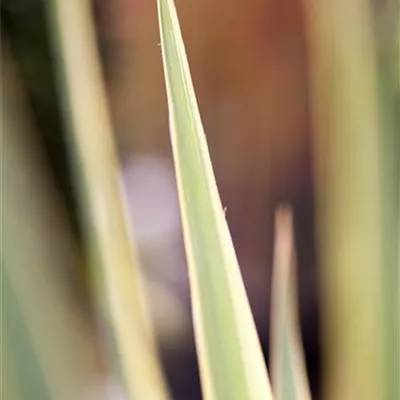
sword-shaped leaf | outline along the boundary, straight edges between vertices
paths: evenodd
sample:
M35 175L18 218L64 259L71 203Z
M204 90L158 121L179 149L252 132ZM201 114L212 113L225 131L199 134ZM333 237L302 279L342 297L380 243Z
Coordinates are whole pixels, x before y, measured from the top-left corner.
M303 351L299 329L297 293L296 287L295 252L292 215L291 210L286 207L281 207L276 211L275 232L275 248L272 287L271 337L270 351L271 355L271 368L272 382L275 400L310 400L311 396L308 383Z
M158 7L160 31L170 119L170 132L177 179L186 250L188 262L195 330L204 398L208 400L250 400L271 399L270 388L263 356L237 260L218 192L197 104L175 6L173 0L158 0Z

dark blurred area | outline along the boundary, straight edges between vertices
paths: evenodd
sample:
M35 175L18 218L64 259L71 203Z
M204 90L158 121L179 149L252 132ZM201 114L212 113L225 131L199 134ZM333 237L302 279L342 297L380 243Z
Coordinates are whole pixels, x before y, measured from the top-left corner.
M317 292L318 279L314 229L314 195L310 116L309 112L307 50L300 0L176 1L197 96L219 188L265 353L268 360L270 292L273 240L273 217L277 205L283 201L293 206L299 273L299 295L302 332L313 397L319 399L321 370L318 327L319 319ZM175 399L193 400L201 398L190 314L189 291L168 130L168 117L161 61L155 1L129 0L96 0L93 5L98 35L98 40L121 163L121 176L125 186L136 242L151 295L153 315L166 371ZM65 127L62 123L59 100L56 91L56 67L52 57L43 0L3 0L1 6L2 33L6 35L24 87L37 129L34 138L44 150L56 187L66 206L77 244L82 245L73 176L74 167L68 159ZM88 321L92 318L85 263L78 263L70 289L79 300Z

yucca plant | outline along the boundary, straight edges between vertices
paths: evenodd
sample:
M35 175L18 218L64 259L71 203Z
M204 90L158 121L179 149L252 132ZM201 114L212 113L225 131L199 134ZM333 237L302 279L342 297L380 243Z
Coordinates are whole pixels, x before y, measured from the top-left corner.
M170 128L179 193L190 279L195 328L204 397L211 399L247 399L272 398L268 377L263 356L218 193L197 105L175 7L172 1L159 1L158 6L162 49L170 115ZM83 212L88 225L88 238L94 254L93 262L102 266L103 281L111 319L115 334L121 369L129 395L133 398L161 398L167 395L162 381L156 356L145 343L153 341L140 307L141 279L126 268L132 268L128 256L130 249L124 226L121 201L115 179L115 158L101 81L94 43L94 33L91 25L88 4L57 1L52 9L51 19L57 35L62 74L61 87L67 94L66 102L73 135L72 155L81 162L80 176ZM79 63L74 62L83 54L86 58ZM103 207L100 211L96 205L101 199Z
M366 0L333 1L304 2L311 54L312 98L316 134L318 215L320 253L323 266L323 321L325 336L326 384L325 396L329 399L393 399L398 397L396 362L399 346L399 328L393 323L398 316L400 172L394 149L399 140L395 133L399 126L393 110L384 116L383 101L400 96L392 88L396 74L378 90L380 79L378 64L385 70L385 60L379 59L374 41L372 7ZM218 191L197 103L174 0L157 0L162 55L169 112L170 132L188 265L195 333L200 369L203 397L208 400L311 399L298 323L297 308L295 241L290 206L277 208L276 218L271 327L271 385ZM59 91L70 133L70 157L74 166L96 303L99 311L110 325L116 350L110 354L117 362L128 398L132 400L163 400L171 397L164 378L144 295L141 274L131 235L126 226L123 196L119 183L117 158L98 56L89 0L52 0L49 4L49 18L59 70ZM33 250L27 241L20 241L22 252L8 247L3 254L7 325L1 326L2 338L7 344L7 371L14 371L6 388L9 398L23 398L34 386L36 399L56 398L84 377L72 364L62 364L68 357L64 351L50 354L40 335L39 316L32 306L30 290L22 290L22 269L8 267L10 263L27 265L29 259L20 257L44 251L40 245ZM45 280L45 272L37 277L43 292L54 298L54 282ZM15 222L8 218L4 227L18 239ZM6 147L7 168L13 168L14 149ZM17 216L17 203L7 198L7 207ZM25 337L18 343L14 335L22 326ZM391 165L387 166L384 156L390 153ZM14 325L8 317L22 316ZM21 370L28 360L35 365ZM38 221L27 219L33 226ZM384 127L383 120L392 121Z

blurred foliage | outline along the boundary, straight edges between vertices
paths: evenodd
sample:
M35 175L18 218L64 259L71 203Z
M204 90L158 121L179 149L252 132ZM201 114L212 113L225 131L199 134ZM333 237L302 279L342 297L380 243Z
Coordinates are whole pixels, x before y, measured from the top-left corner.
M1 5L1 33L7 35L11 54L17 63L32 114L34 123L37 128L34 133L36 139L45 150L45 155L50 164L51 172L54 176L56 185L61 192L68 207L67 209L74 228L79 238L80 226L78 222L76 211L76 199L72 182L70 163L68 159L66 142L67 138L65 127L63 123L57 95L55 75L55 66L51 52L49 40L49 34L45 17L45 0L2 0Z
M48 25L52 35L53 53L56 59L59 96L69 137L68 144L69 156L73 162L74 174L79 202L79 214L84 233L85 251L90 268L90 280L93 289L92 293L99 315L107 321L115 350L109 358L114 357L129 397L133 399L168 399L169 395L161 367L151 318L148 313L148 299L146 294L133 234L129 231L126 215L126 206L120 179L120 170L101 67L98 54L91 2L79 0L57 0L48 4Z
M158 393L166 397L163 379L153 345L151 327L140 330L147 317L141 314L141 283L138 275L128 273L132 260L127 239L117 180L118 159L113 147L107 107L90 108L91 101L81 102L79 93L89 94L86 99L104 102L104 92L91 97L89 89L101 86L102 72L97 64L94 79L84 62L74 66L74 57L58 62L51 48L54 33L48 25L45 14L51 0L3 0L1 4L2 37L8 35L11 56L16 60L32 113L24 126L26 110L10 107L11 86L4 77L2 115L5 143L5 200L2 221L7 239L2 244L4 322L1 326L8 386L4 387L7 398L57 398L90 381L93 338L80 321L81 298L70 299L71 277L66 271L82 267L80 260L69 260L65 252L69 242L75 252L76 238L92 254L90 284L103 283L98 292L91 292L112 326L116 348L109 352L116 358L116 370L122 367L129 393ZM301 3L305 10L310 56L311 101L316 133L313 154L317 166L318 250L323 263L322 314L325 331L324 351L326 394L334 399L400 399L399 378L400 171L399 0L310 1ZM257 398L252 381L263 380L262 367L252 376L253 363L246 364L250 346L260 361L254 329L244 342L240 333L253 325L219 202L188 71L176 21L164 13L164 37L165 67L173 125L172 134L185 228L203 382L205 395L233 390L232 396L245 396L235 391L239 385ZM288 320L274 318L275 339L271 356L294 365L286 350L300 345L299 331L289 325L292 311L288 308ZM226 54L223 47L211 46L222 57L232 61L232 80L239 79L242 63L253 60L244 43ZM264 142L245 136L238 148L253 168L246 171L263 179L267 173L264 164L253 165L252 149ZM240 162L228 151L213 160L225 168L229 177ZM56 87L59 66L82 69L87 75L81 80L66 74ZM287 172L296 168L283 168L292 162L290 153L269 151L270 157L279 159L278 166ZM220 25L215 17L214 33L225 33L229 42L233 30L226 18ZM281 305L296 299L278 297L295 284L289 279L274 284L288 289L273 294ZM107 225L97 211L96 192L100 187L105 205ZM103 153L111 157L86 159L82 155L102 147L112 146ZM75 237L70 236L68 223L62 222L64 200L75 231ZM256 121L270 105L259 101L252 115ZM29 186L42 180L38 165L46 166L48 175L43 185ZM302 137L285 137L282 142L293 140L293 148L303 148ZM34 161L30 158L36 152L35 141L47 151ZM229 111L230 129L236 124L235 112ZM153 121L153 109L148 108L143 118ZM285 384L295 380L288 367ZM283 253L284 260L294 251L289 245ZM92 58L95 34L92 30L92 50L84 54ZM298 396L291 391L287 398L306 398L307 394ZM78 148L87 135L89 147ZM277 121L291 120L282 114L276 117ZM235 384L223 380L231 373ZM76 117L82 111L87 125ZM276 262L275 274L283 273ZM200 321L205 312L211 320ZM103 6L95 2L95 13ZM230 346L229 354L223 354L226 346ZM248 106L242 98L237 104ZM56 235L66 231L67 238ZM296 363L304 377L303 366ZM146 58L141 65L147 71ZM206 20L198 17L199 26ZM221 139L221 150L227 146ZM224 275L222 265L230 272ZM120 266L124 272L117 277ZM240 48L245 55L235 53Z
M90 384L95 374L94 350L89 321L83 307L83 303L75 290L78 285L73 272L79 259L66 217L40 149L35 138L22 88L7 47L3 43L1 60L2 100L2 168L1 218L2 230L1 250L2 318L1 328L6 340L7 363L1 372L10 385L8 390L16 390L21 399L66 399L82 395Z
M400 200L400 71L399 55L400 51L400 2L396 0L381 0L374 3L374 18L377 47L378 73L379 91L378 95L382 120L382 135L381 157L382 163L381 190L384 194L384 201L382 205L383 245L382 263L383 269L383 316L382 324L387 328L384 340L385 351L388 362L385 376L387 392L385 398L390 399L400 398L400 301L400 212L399 208Z
M398 266L398 195L399 189L398 148L400 131L396 125L396 95L398 75L395 58L398 29L396 20L386 21L387 26L377 29L381 15L373 10L370 1L355 0L347 2L324 2L313 1L307 10L311 55L311 78L313 90L313 111L316 130L316 144L319 233L319 250L321 255L323 276L322 294L324 315L326 382L326 397L334 399L392 399L398 397L398 314L399 273Z

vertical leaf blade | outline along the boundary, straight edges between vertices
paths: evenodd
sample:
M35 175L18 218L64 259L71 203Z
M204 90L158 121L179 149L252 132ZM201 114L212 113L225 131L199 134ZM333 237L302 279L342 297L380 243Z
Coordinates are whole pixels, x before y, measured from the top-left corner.
M289 207L281 205L276 212L275 229L275 245L272 287L271 335L270 351L271 355L271 368L272 382L275 400L311 400L311 396L308 382L304 356L299 329L299 324L297 310L297 301L295 259L292 213Z
M384 398L383 387L384 375L383 344L385 335L382 320L383 311L382 274L383 249L381 167L382 126L378 100L376 45L372 27L371 1L363 0L334 0L322 2L306 1L310 40L312 95L316 136L318 219L322 267L322 286L325 365L325 394L327 399L360 399L371 400Z
M60 92L66 97L62 97L66 117L68 121L71 135L71 160L76 162L76 177L80 191L81 208L92 265L92 278L99 288L97 300L101 303L113 329L119 361L127 392L131 399L168 399L168 395L157 352L144 298L140 271L127 229L126 219L119 178L118 160L114 146L112 129L96 46L95 32L92 17L90 0L51 0L49 7L49 21L56 39L54 49L59 61L60 73Z
M400 4L399 0L386 0L374 3L375 36L377 41L378 75L379 92L378 96L382 122L381 137L381 183L382 201L383 255L382 266L383 276L382 280L383 302L382 325L384 332L384 369L385 399L389 400L400 398L400 352L400 271L398 260L400 250L399 239L399 216L400 210L398 206L400 199L400 158L399 154L400 144L400 121L399 114L400 100L398 52L400 26L399 22Z
M2 97L1 168L1 225L5 235L1 237L1 283L1 345L5 358L5 363L1 369L3 389L12 391L12 395L20 398L57 399L64 400L82 396L95 375L94 350L87 330L65 284L60 274L74 266L76 256L72 239L53 186L44 168L42 155L31 135L32 128L23 93L7 47L3 46L1 50L1 79L5 89Z
M170 0L158 0L158 7L161 41L169 110L171 139L178 185L186 251L188 260L196 341L198 351L204 399L227 400L271 399L271 393L262 352L231 239L219 196L196 100L174 2Z

